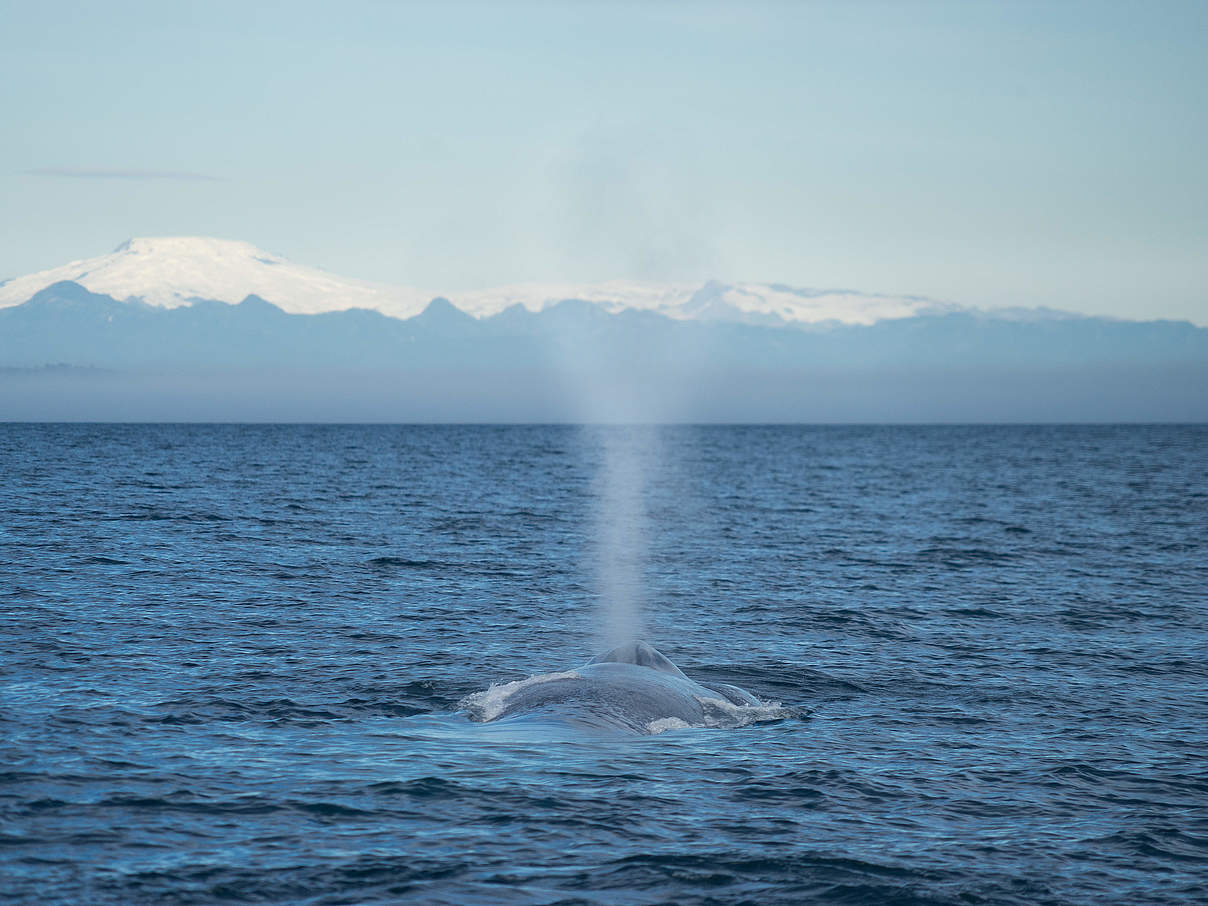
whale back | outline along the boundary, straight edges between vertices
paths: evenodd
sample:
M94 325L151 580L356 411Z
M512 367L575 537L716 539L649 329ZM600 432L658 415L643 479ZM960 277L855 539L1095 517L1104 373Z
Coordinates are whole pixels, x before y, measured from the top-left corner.
M472 720L488 722L505 719L554 720L576 726L654 734L673 728L739 726L791 716L794 712L776 703L764 703L745 690L720 682L707 687L688 677L665 656L645 642L635 641L617 646L571 671L536 675L471 694L460 702Z
M687 679L680 669L664 655L652 646L643 641L630 641L592 658L586 663L590 665L609 663L620 663L646 667L667 674Z

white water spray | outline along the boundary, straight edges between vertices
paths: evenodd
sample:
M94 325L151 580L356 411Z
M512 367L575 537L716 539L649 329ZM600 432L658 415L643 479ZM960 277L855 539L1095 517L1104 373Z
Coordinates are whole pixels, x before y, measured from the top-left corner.
M600 642L605 649L643 637L644 573L648 540L645 496L651 472L657 460L657 427L645 425L631 426L611 425L588 429L599 443L601 460L597 483L596 536L598 540L597 582L600 599Z
M706 333L668 334L657 325L637 324L617 315L593 315L567 318L561 329L552 333L550 351L564 377L561 388L583 422L584 454L598 463L594 484L594 569L598 602L597 643L604 649L648 636L641 614L647 609L645 574L650 543L649 492L659 470L667 461L661 425L681 421L692 411L689 402L697 391L694 379L709 358ZM651 345L647 330L655 332L659 343Z

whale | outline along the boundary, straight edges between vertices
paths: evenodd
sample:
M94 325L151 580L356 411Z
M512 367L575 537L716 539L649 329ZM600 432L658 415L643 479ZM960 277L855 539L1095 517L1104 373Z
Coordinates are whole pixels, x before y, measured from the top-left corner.
M777 702L764 702L746 690L730 684L711 682L707 685L687 677L671 660L645 641L631 641L611 649L570 670L539 675L506 684L497 684L463 699L460 704L471 720L482 722L517 720L552 720L579 726L647 734L694 727L732 727L785 718L793 713Z

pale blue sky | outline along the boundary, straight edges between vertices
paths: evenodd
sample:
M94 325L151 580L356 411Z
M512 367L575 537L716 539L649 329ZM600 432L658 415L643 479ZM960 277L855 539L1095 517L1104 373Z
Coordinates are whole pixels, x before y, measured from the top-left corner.
M1208 324L1208 3L603 3L283 4L1 2L0 279L106 252L130 236L185 234L241 239L337 273L448 291L520 281L719 278L926 295L976 305L1043 305L1131 317L1180 317Z

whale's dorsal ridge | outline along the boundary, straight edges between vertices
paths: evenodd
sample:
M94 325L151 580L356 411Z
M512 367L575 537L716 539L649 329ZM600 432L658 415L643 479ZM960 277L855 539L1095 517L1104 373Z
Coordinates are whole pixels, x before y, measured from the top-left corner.
M648 643L639 640L625 643L592 658L587 664L616 663L623 663L646 667L680 677L685 676L673 662Z

